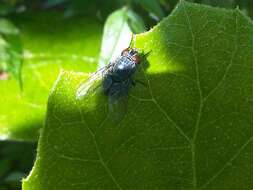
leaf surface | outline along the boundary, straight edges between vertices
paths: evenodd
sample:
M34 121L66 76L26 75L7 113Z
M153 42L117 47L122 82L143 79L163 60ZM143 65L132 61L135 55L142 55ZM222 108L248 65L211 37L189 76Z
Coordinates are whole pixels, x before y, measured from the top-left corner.
M45 13L24 14L13 19L16 24L20 28L21 38L24 47L23 56L22 78L23 84L23 90L21 91L17 82L11 77L7 80L0 80L0 92L1 96L0 101L0 139L34 140L38 140L39 130L43 125L45 116L47 99L51 88L61 69L90 72L95 70L97 64L102 27L97 21L85 18L71 19L63 20L62 15L51 12ZM10 32L13 30L8 30L6 32Z
M20 88L22 89L21 66L22 68L22 47L19 36L19 31L15 25L10 21L6 19L2 18L0 18L0 80L6 80L10 77L14 77L19 83Z
M83 76L72 72L63 72L58 79L49 99L46 125L40 138L37 159L31 174L23 182L23 190L29 190L60 189L64 190L93 189L129 189L133 190L146 189L172 190L189 189L210 190L214 189L229 190L247 190L253 188L252 178L253 174L253 73L253 26L251 21L238 10L232 11L189 3L182 1L173 12L173 13L150 31L136 36L135 46L146 52L150 52L147 58L149 63L141 65L140 71L135 77L146 83L148 87L138 85L131 90L131 94L128 104L128 112L125 118L118 124L113 123L108 116L108 99L100 94L88 97L82 101L77 100L75 94Z

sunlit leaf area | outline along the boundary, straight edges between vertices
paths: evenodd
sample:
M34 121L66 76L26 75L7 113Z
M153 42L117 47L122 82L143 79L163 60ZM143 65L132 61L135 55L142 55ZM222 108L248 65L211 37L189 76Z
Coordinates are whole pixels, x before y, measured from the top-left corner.
M253 0L56 0L0 0L0 190L253 190L253 4Z

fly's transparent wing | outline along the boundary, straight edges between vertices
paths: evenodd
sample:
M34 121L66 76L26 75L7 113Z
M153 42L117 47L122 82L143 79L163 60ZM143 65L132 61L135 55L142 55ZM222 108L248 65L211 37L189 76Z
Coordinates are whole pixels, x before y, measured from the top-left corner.
M126 95L116 96L109 96L109 114L111 118L113 121L118 123L119 122L124 118L127 112L128 98L128 94L124 94Z
M77 99L81 99L85 96L90 93L94 93L99 89L102 87L102 81L104 76L108 71L111 67L110 65L107 66L100 69L89 77L89 79L82 82L81 83L77 90L76 95Z

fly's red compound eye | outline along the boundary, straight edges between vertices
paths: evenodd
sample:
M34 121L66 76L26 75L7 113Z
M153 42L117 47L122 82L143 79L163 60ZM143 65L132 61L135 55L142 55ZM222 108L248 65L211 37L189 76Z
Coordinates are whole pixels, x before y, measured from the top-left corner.
M137 64L139 64L141 60L141 57L139 55L137 50L135 49L127 48L123 50L121 54L121 56L125 56L130 58Z
M141 57L138 55L134 55L133 57L132 55L132 60L137 64L139 64L141 61Z
M121 54L122 56L126 55L124 56L128 55L129 51L129 48L127 48L123 50Z

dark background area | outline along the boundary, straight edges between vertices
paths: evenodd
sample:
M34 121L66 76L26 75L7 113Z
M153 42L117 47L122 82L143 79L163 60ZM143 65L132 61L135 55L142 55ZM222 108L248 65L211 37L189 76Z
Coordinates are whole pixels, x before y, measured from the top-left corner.
M65 19L91 16L98 19L100 23L104 23L108 15L115 10L124 6L129 6L143 19L147 29L148 29L155 25L164 17L170 14L177 2L177 0L157 0L153 1L147 0L92 0L94 1L86 0L0 0L0 17L8 18L15 21L16 17L24 12L32 12L30 13L41 11L54 10L61 13L60 15ZM21 179L29 174L34 162L36 153L36 142L14 142L2 140L0 142L0 190L12 190L21 189ZM192 2L227 8L233 8L238 7L246 14L253 18L253 0L192 0ZM157 7L153 5L160 5ZM151 3L155 2L155 4Z

